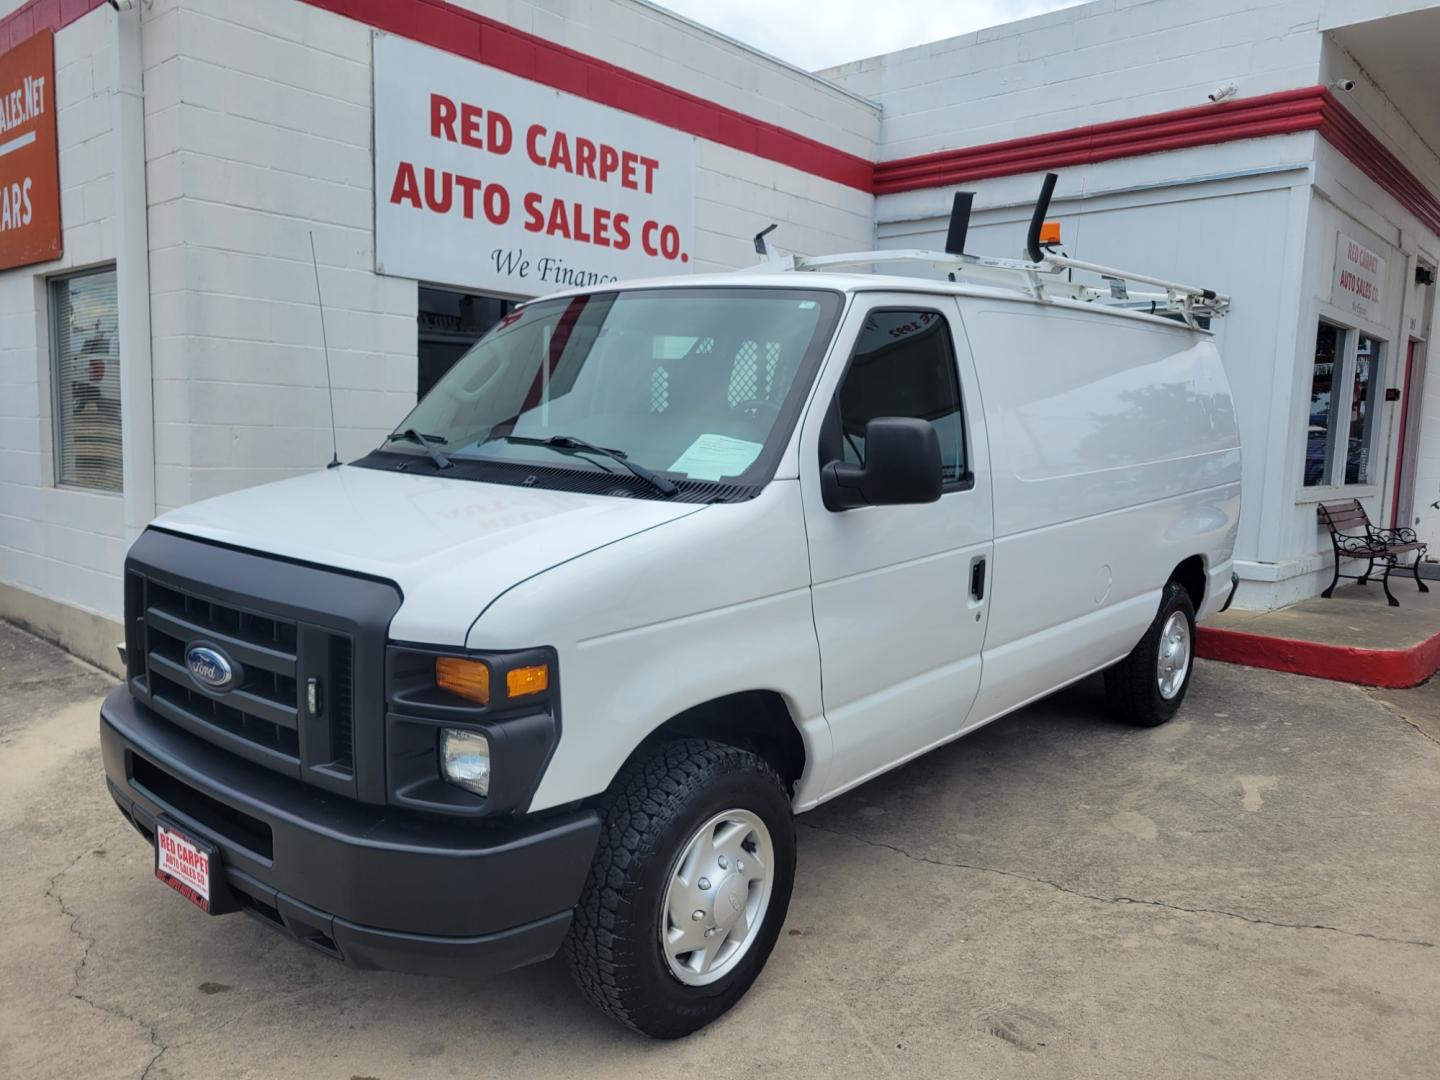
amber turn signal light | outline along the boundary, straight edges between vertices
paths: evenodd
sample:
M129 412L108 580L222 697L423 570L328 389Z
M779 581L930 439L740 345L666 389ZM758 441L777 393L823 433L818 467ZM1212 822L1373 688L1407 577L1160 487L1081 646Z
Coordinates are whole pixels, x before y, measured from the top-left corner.
M435 664L435 682L438 687L482 705L488 705L490 694L490 669L484 662L460 657L437 657Z
M511 669L506 674L506 686L508 697L514 698L542 693L548 689L548 663Z

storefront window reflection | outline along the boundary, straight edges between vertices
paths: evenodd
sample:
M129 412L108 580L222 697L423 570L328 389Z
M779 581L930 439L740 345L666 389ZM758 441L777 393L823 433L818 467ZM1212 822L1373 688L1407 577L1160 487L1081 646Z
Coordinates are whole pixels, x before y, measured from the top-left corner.
M1312 373L1304 477L1304 486L1320 486L1328 483L1333 450L1332 429L1332 392L1337 365L1343 355L1344 331L1323 321L1319 326L1316 343Z
M1372 482L1370 457L1377 388L1381 366L1381 342L1362 334L1357 337L1355 360L1353 370L1353 388L1350 400L1349 421L1345 479L1346 484L1364 484Z

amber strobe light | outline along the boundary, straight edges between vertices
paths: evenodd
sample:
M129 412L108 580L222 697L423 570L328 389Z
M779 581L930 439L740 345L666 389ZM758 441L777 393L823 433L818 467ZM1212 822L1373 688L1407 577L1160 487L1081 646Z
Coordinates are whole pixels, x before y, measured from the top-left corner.
M484 662L460 657L437 657L435 665L435 680L438 687L482 705L488 705L490 694L490 669Z
M511 669L506 674L506 687L508 696L513 698L543 693L548 689L548 663Z
M1042 226L1039 239L1042 245L1057 245L1061 243L1061 225L1059 221L1045 221Z

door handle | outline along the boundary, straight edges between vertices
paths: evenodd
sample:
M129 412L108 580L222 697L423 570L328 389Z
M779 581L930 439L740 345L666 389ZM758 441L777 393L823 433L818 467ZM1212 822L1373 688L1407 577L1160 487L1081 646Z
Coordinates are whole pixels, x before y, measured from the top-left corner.
M970 585L970 593L973 600L978 601L983 600L985 590L986 560L983 556L972 561Z

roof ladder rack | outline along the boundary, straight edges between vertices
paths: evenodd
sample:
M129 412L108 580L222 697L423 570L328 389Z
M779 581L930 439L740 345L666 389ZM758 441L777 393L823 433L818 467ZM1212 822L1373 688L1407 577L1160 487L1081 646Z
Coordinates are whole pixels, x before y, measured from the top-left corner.
M1223 317L1229 309L1230 298L1207 289L1189 286L1148 275L1070 258L1041 245L1040 233L1056 181L1056 174L1048 173L1027 234L1027 259L1017 260L968 255L963 252L972 197L969 192L956 194L945 252L911 249L878 250L819 256L794 255L768 260L758 268L779 272L856 270L886 264L924 265L947 274L952 281L1020 291L1039 301L1065 299L1177 318L1194 328L1202 328L1199 319ZM1104 286L1073 281L1076 271L1099 277ZM1132 291L1127 283L1150 286L1153 291Z

